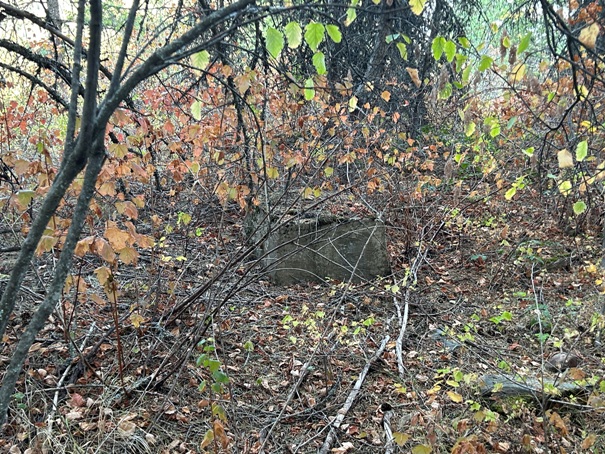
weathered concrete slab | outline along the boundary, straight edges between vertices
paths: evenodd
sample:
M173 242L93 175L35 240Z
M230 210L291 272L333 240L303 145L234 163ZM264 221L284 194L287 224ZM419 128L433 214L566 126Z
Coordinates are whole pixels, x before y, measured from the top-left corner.
M377 219L329 215L319 212L314 216L312 212L306 212L304 217L294 216L268 216L260 209L248 222L248 230L254 232L249 239L255 242L265 238L256 254L267 268L271 279L275 284L284 285L300 282L318 282L329 278L342 281L360 282L369 279L390 274L386 243L386 231L383 223Z

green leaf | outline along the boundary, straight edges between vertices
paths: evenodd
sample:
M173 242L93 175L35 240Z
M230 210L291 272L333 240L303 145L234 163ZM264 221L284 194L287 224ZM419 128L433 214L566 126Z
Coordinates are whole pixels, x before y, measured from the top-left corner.
M554 98L556 94L555 92L549 92L548 96L547 97L547 102L551 102Z
M197 101L196 101L192 103L191 108L191 113L195 121L200 121L202 117L202 113L201 112L202 106L201 102Z
M318 74L321 75L325 74L327 72L325 62L325 56L322 52L318 51L313 55L312 60L313 64L315 67Z
M35 195L35 191L31 190L20 190L17 194L17 199L20 205L24 207L26 207L31 202Z
M284 39L282 33L273 27L269 27L266 32L266 46L268 51L273 58L277 59L282 50L284 46Z
M483 55L479 64L479 69L480 71L484 71L488 69L492 66L493 62L493 59L486 55Z
M499 135L501 131L501 128L499 123L493 123L490 130L490 136L493 138Z
M461 68L462 70L463 65L468 59L468 57L464 55L460 54L455 54L456 64L456 72L460 72Z
M505 193L505 198L506 200L510 200L513 198L517 191L517 187L513 186Z
M313 99L315 95L314 84L313 80L310 78L305 81L304 96L305 100L309 101Z
M347 27L355 20L357 16L357 12L356 8L360 0L352 0L351 3L351 7L347 9L346 18L344 24Z
M325 28L323 24L315 22L311 22L306 26L306 30L304 36L305 40L311 49L315 52L320 44L324 39L325 35Z
M357 12L356 8L348 8L347 11L345 22L345 26L349 26L356 18L357 16Z
M450 64L452 62L456 54L456 44L452 41L447 41L445 42L444 47L444 51L446 55L447 60Z
M192 65L196 68L200 70L204 70L207 66L209 64L210 56L208 51L204 50L203 50L192 55L191 57Z
M199 385L198 387L198 391L201 392L202 392L206 389L207 383L205 380L202 380Z
M473 122L469 122L465 127L465 133L466 137L469 137L473 135L476 129L476 124Z
M211 359L212 360L208 360L207 366L208 368L211 372L215 372L219 370L221 366L221 362L219 360Z
M410 0L409 3L410 6L412 11L415 15L421 15L424 9L427 0Z
M580 142L577 146L576 151L576 159L578 162L582 162L586 157L588 153L588 148L587 141L585 140Z
M433 39L432 46L431 46L434 59L437 61L440 59L443 53L445 44L446 42L445 38L441 36L439 36Z
M398 49L402 59L406 61L408 56L407 51L407 47L405 43L399 42L396 45L397 49Z
M252 352L254 349L254 345L252 341L250 340L248 340L248 341L244 343L243 348L248 352Z
M216 383L220 383L225 384L229 383L229 378L226 374L219 370L212 372L212 375Z
M521 40L516 53L520 54L525 51L528 47L531 41L531 32L528 32Z
M459 37L458 40L461 46L466 49L470 48L470 44L469 40L465 37Z
M299 47L302 41L302 30L298 22L291 22L286 25L285 30L285 35L288 43L288 47L295 48Z
M526 155L530 157L533 156L535 149L534 147L530 147L521 151Z
M584 201L578 201L573 204L573 210L576 215L580 215L581 214L585 211L587 207Z
M332 40L332 41L336 43L340 43L342 39L342 35L340 30L338 26L333 24L329 24L327 25L326 26L326 30L329 36Z
M462 81L465 85L468 84L470 77L470 75L472 68L470 65L463 70L462 75Z
M438 99L447 99L451 96L453 91L452 84L450 83L446 83L442 90L439 91L438 95Z

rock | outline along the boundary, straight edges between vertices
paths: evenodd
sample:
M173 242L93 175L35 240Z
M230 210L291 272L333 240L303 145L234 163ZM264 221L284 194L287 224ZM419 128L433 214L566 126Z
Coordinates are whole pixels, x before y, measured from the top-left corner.
M546 363L547 370L555 372L565 370L571 368L577 367L580 363L580 359L578 356L568 353L561 352L555 354L550 357Z

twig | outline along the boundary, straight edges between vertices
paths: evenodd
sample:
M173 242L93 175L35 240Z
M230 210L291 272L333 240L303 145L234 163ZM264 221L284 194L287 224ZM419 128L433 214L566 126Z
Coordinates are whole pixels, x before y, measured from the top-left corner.
M392 298L397 309L397 314L400 325L400 330L395 344L399 376L403 378L404 374L403 351L402 347L403 339L407 326L409 311L409 300L411 287L415 285L417 281L417 272L419 267L423 260L425 260L428 249L423 253L421 252L421 248L419 248L417 256L410 269L402 281L402 285L405 289L404 300L404 310L402 315L400 305L396 297ZM411 282L407 282L411 274L412 278Z
M404 302L404 306L403 317L402 317L400 305L396 297L393 298L397 311L398 320L400 321L400 329L399 334L397 338L395 347L396 351L397 361L399 376L403 378L405 370L404 369L402 347L403 339L407 326L408 317L409 311L409 288L405 291Z
M264 436L262 443L258 452L261 454L264 453L264 447L271 434L281 419L284 413L298 389L306 377L309 371L311 362L309 361L302 366L299 378L295 384L291 389L285 401L279 414L269 429Z
M391 406L387 404L383 404L383 406L389 406L384 410L383 417L383 426L385 433L385 454L392 454L394 450L394 439L390 421L393 415L393 411Z
M70 363L66 368L60 379L57 384L55 393L53 398L52 407L50 412L47 418L47 433L50 434L52 433L52 429L54 417L56 413L58 406L59 395L62 390L63 392L63 383L66 379L72 368L73 363ZM79 349L80 352L84 351L86 345L96 326L96 323L93 322L90 327L88 332L85 337Z
M331 424L331 428L322 446L318 452L320 454L327 454L331 447L336 437L336 431L341 425L348 412L352 406L356 398L359 393L364 380L371 366L382 354L391 336L386 335L383 339L378 349L371 358L367 361L354 386L341 409L337 413L337 415Z

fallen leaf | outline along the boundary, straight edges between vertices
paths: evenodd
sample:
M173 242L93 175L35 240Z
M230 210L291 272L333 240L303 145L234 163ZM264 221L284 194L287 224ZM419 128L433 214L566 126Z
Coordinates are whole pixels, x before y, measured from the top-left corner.
M418 69L407 67L406 70L411 78L413 83L419 88L421 87L422 83L419 77Z

